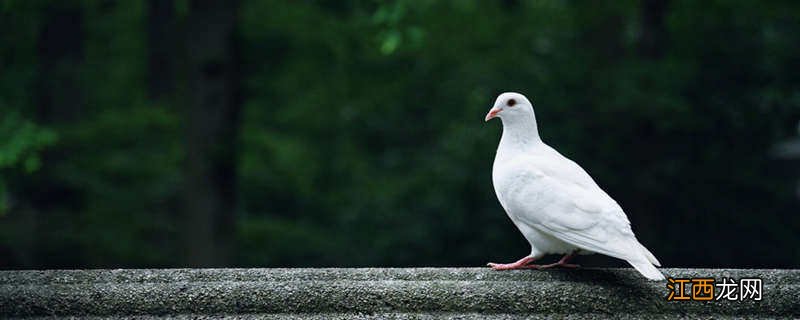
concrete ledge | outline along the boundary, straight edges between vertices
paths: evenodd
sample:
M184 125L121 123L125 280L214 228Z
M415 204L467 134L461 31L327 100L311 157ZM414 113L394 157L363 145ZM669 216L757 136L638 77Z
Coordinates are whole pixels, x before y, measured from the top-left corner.
M66 316L159 318L164 317L190 318L227 316L240 318L351 319L418 319L460 318L469 319L519 319L543 317L570 318L641 318L695 318L699 317L732 318L744 317L753 318L800 317L800 270L663 269L664 273L675 278L711 277L720 280L724 277L763 279L763 300L699 302L695 301L667 302L665 282L647 282L631 269L598 269L496 272L485 268L365 268L361 269L197 269L0 271L0 318Z

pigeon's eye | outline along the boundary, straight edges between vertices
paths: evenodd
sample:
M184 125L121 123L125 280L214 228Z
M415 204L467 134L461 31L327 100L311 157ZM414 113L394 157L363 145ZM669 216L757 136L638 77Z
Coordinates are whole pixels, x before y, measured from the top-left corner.
M517 101L514 99L509 99L506 104L507 106L512 107L516 105Z

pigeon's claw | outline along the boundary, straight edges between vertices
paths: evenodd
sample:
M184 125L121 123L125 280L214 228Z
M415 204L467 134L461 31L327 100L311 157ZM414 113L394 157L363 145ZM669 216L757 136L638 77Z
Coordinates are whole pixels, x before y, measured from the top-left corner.
M537 269L541 266L538 265L530 264L530 262L534 262L535 258L529 257L525 257L513 263L505 264L492 263L488 263L487 266L495 270L504 270L525 269Z
M539 265L537 269L542 270L548 269L556 267L568 268L571 269L580 268L580 264L573 264L556 262L556 263L549 264L545 265Z
M578 251L575 251L562 257L558 262L550 264L538 266L540 267L536 268L540 270L547 269L557 267L568 268L572 268L572 269L581 267L577 264L571 264L567 262L575 256L576 256L577 252Z
M490 267L494 270L502 271L503 270L535 269L538 269L542 266L534 264L522 265L520 265L515 263L503 264L493 263L489 263L486 265Z

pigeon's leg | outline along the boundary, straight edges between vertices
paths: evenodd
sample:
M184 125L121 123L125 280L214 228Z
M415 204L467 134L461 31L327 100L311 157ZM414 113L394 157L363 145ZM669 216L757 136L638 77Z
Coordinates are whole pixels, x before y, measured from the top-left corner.
M491 262L486 265L490 267L495 270L504 270L525 269L537 269L541 266L528 263L535 261L537 259L531 256L527 256L513 263L505 264L491 263Z
M555 267L572 268L577 268L581 266L577 264L571 264L567 262L572 258L577 255L577 251L573 251L573 252L562 257L558 262L550 264L545 265L541 265L536 268L540 270L545 269L547 269Z

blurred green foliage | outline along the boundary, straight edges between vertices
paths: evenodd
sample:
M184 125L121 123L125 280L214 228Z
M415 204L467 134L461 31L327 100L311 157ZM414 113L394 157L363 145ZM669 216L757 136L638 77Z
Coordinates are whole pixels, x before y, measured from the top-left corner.
M15 171L30 174L36 171L41 165L41 160L40 153L42 149L52 144L56 141L56 136L53 131L36 125L30 121L22 119L17 113L7 113L0 121L0 155L0 196L0 216L4 215L8 208L7 183L4 178L9 174L5 172Z
M473 265L519 258L530 249L496 202L489 175L501 125L481 122L497 93L518 90L533 100L543 139L584 167L626 210L640 239L668 266L797 267L800 220L793 192L798 164L775 161L767 152L774 143L792 137L800 114L800 19L800 5L790 1L668 1L658 56L640 53L644 25L640 1L450 1L242 1L239 20L244 92L240 142L236 266L356 266ZM0 223L0 267L102 267L181 266L174 234L183 227L176 215L183 157L183 107L173 100L150 101L146 93L145 3L134 1L83 0L74 4L83 12L84 58L75 68L83 100L75 119L37 122L37 38L48 1L0 1L0 108L0 179L12 204ZM184 19L187 3L178 0L176 20Z

